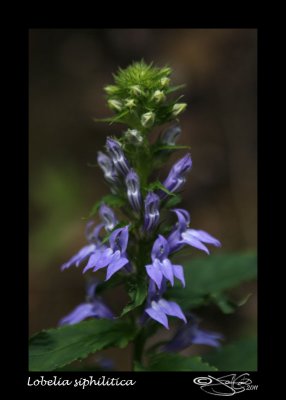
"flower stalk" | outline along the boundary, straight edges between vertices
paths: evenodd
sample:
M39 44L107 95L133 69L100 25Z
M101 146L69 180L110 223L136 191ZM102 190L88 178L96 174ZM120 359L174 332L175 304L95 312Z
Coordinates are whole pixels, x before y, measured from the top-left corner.
M115 74L114 83L105 87L107 104L115 115L105 120L125 125L122 136L106 138L106 152L98 152L97 160L112 194L110 202L101 202L98 208L99 223L93 221L87 237L89 243L67 262L62 266L62 270L82 264L84 273L93 276L100 270L105 272L105 281L111 281L117 277L121 277L131 298L130 302L118 317L131 319L138 332L134 341L134 362L142 363L145 342L153 331L162 326L168 330L173 317L186 329L180 331L169 348L181 348L180 337L190 346L196 337L197 343L218 344L219 335L205 334L188 320L181 305L168 299L168 291L178 280L183 290L185 285L184 266L176 264L172 259L175 253L185 246L191 246L208 253L207 245L220 246L220 242L205 231L190 228L190 216L187 210L179 208L169 210L166 205L170 198L182 190L192 166L191 154L187 153L176 161L165 178L161 183L156 175L154 183L150 178L154 176L161 154L165 161L176 149L176 143L182 133L178 118L186 109L186 103L179 102L169 94L177 89L170 85L171 68L158 68L140 61ZM93 294L89 300L64 319L62 323L76 323L88 317L113 318L113 312ZM150 137L154 127L169 123L168 129L154 142ZM120 209L124 212L128 220L120 220ZM168 150L159 150L162 145L168 146Z

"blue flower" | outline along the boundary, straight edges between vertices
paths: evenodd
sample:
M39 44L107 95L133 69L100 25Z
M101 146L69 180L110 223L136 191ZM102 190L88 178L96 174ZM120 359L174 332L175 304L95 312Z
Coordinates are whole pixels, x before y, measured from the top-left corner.
M168 238L168 242L170 249L170 253L180 250L184 245L189 245L193 247L197 248L209 254L209 250L203 243L214 245L216 248L221 246L221 242L206 232L202 230L197 230L188 228L190 221L190 216L188 212L183 209L173 209L172 211L176 213L178 220L177 224L175 228L171 233Z
M173 352L180 351L194 344L205 345L214 347L218 347L222 344L219 341L223 339L223 337L220 333L203 330L199 328L198 320L192 316L188 316L188 323L180 328L170 342L163 346L163 350Z
M160 216L159 210L159 206L160 200L159 196L152 192L149 192L146 197L144 203L145 210L144 215L144 229L146 232L150 232L155 229L155 228L158 224Z
M167 329L169 329L168 320L167 316L171 316L176 317L182 320L186 323L187 322L185 317L180 307L177 303L163 299L161 299L157 302L153 301L152 300L151 305L149 308L145 309L145 312L153 319L160 323Z
M106 306L98 296L96 296L96 289L98 285L98 282L93 282L88 284L87 289L87 297L86 302L79 305L70 313L64 317L60 320L59 325L72 325L78 323L87 318L93 317L94 318L100 318L113 319L114 315L110 309Z
M181 134L181 129L179 125L174 125L167 129L163 134L161 138L161 142L167 145L175 145L176 142L178 138Z
M185 282L183 268L181 265L176 265L171 263L171 261L167 258L169 253L169 246L167 240L160 234L158 238L154 243L152 250L151 256L152 260L152 264L146 266L146 271L149 276L156 284L160 290L162 282L164 276L170 282L173 287L174 284L174 277L180 280L183 286L185 286Z
M176 192L177 191L182 187L186 180L186 176L187 174L190 170L192 166L192 162L190 154L187 154L182 158L174 164L169 173L163 184L165 188L172 192ZM160 196L163 200L167 195L165 192L161 191L160 190Z
M99 150L97 157L97 161L104 174L106 181L116 186L119 182L119 179L117 174L116 173L114 165L111 158L109 157L104 153L100 151Z
M162 296L166 289L166 280L164 277L160 289L157 289L155 284L151 279L149 282L148 295L145 309L140 321L142 326L146 321L147 316L160 323L167 329L169 329L168 319L167 316L173 316L178 318L182 320L186 323L187 321L185 316L182 311L180 307L177 303L163 299Z
M128 172L128 173L125 179L126 186L127 188L127 193L128 199L133 209L139 213L140 213L142 205L142 200L140 190L140 184L139 177L136 172L132 169Z
M90 228L94 225L94 221L89 221L86 226L85 235L90 244L87 245L82 248L69 260L60 267L62 271L74 265L77 267L93 253L94 253L96 249L100 248L101 244L100 238L99 237L99 233L102 228L105 224L100 224L98 225L93 229Z
M113 139L109 138L107 138L106 145L107 150L111 158L116 170L122 175L125 176L129 172L130 168L128 161L125 156L120 144L120 143Z
M118 221L113 210L111 208L104 204L102 204L99 209L99 214L104 223L104 226L107 232L112 231L114 228L118 223Z
M93 269L93 273L94 272L102 268L107 267L106 280L110 279L111 276L130 262L127 258L126 252L128 241L129 234L128 231L128 226L124 226L126 227L115 229L111 234L109 238L109 247L104 246L104 245L97 249L90 257L87 264L83 270L83 274L90 269Z
M86 226L85 235L89 243L89 244L80 249L73 257L61 266L62 271L74 265L77 267L85 260L92 255L98 254L103 251L107 247L104 245L102 245L101 240L99 234L103 226L107 232L111 231L119 223L112 209L104 204L102 204L99 210L99 214L104 223L97 224L94 228L94 221L89 221Z

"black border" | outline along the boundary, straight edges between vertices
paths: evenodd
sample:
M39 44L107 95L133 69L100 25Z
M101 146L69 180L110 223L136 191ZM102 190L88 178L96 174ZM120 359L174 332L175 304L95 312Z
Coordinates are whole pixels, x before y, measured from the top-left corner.
M12 115L8 122L8 130L4 133L12 142L7 149L8 168L11 175L6 195L12 208L11 214L7 213L8 221L11 230L10 241L11 249L9 267L9 283L7 288L8 317L10 317L10 324L14 325L14 336L8 332L10 344L6 360L11 361L12 383L17 382L18 388L25 391L38 392L43 390L47 392L56 391L64 392L72 390L82 392L81 388L59 387L26 387L29 375L32 379L43 376L47 379L56 375L64 379L86 377L90 377L90 372L82 373L63 372L59 373L50 372L42 373L28 372L28 292L28 242L27 238L28 226L28 65L29 48L28 43L29 27L18 29L9 46L7 57L8 72L12 73L11 80L7 79L11 99L9 103ZM270 30L260 26L247 23L247 28L258 29L258 133L258 190L259 244L258 248L259 274L259 288L258 325L259 331L258 372L249 372L253 383L259 385L258 395L267 388L271 378L267 377L273 368L271 358L273 341L270 332L275 323L269 302L271 284L269 280L274 279L271 258L274 247L273 213L274 207L273 192L269 186L271 170L276 164L274 160L274 150L275 134L273 133L272 122L274 118L274 105L271 101L271 72L272 62L276 59ZM83 392L103 393L107 390L120 393L121 391L133 393L138 391L152 394L163 390L170 395L173 390L183 396L195 394L195 399L202 395L209 397L191 382L194 377L207 375L222 376L223 372L200 373L150 372L137 373L127 372L93 372L92 377L97 378L103 375L137 380L137 385L130 387L86 387ZM219 24L210 24L206 28L223 27ZM227 28L241 27L236 24L227 24ZM249 396L249 392L243 392L239 396ZM205 27L194 24L190 28ZM15 99L18 107L15 111Z

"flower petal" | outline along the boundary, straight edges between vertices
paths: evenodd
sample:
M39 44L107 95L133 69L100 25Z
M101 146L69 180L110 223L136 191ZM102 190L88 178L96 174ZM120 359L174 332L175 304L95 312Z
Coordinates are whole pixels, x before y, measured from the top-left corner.
M208 254L210 253L207 247L195 237L191 234L190 230L186 230L188 231L182 233L182 242L199 249L204 251Z
M113 250L111 248L107 248L102 251L101 252L97 261L96 262L96 268L95 270L105 267L112 261L114 254Z
M171 316L177 317L187 323L186 317L185 316L182 311L180 307L177 303L171 301L167 301L164 299L160 299L158 303L158 304L164 313Z
M157 304L154 302L152 302L152 306L151 307L146 309L145 312L153 319L160 323L167 329L169 329L168 320L164 312L158 307L154 306L154 303Z
M146 265L146 268L145 266L148 275L156 284L158 288L159 289L160 289L162 281L163 276L161 271L159 267L153 264L150 265Z
M175 212L177 216L178 220L177 226L180 231L181 232L185 231L189 225L190 223L190 215L187 210L181 209L172 209L171 211Z
M193 335L192 342L194 344L199 344L206 345L214 347L218 347L221 345L219 341L219 340L223 339L223 335L219 333L215 332L206 331L196 328Z
M64 317L60 320L59 325L72 325L82 321L83 320L89 317L93 317L97 316L93 309L93 305L89 303L83 303L78 306L70 313Z
M106 279L105 279L106 281L115 273L119 270L130 261L126 258L122 257L122 258L117 259L111 262L109 265L107 269Z
M174 264L172 265L173 269L173 273L175 277L181 281L183 287L185 287L184 268L180 265L174 265Z
M104 223L104 226L107 231L111 231L118 223L118 221L113 210L110 207L103 203L100 207L99 210L99 214Z
M174 285L174 277L172 265L169 259L165 258L160 264L162 273L165 277L168 281L169 280L172 286Z
M112 232L109 239L110 246L114 251L116 250L120 250L122 253L125 252L127 247L129 235L128 229L128 225L122 228L119 228Z
M154 242L151 254L152 261L154 261L156 258L160 260L166 259L169 253L169 247L168 242L162 235L158 235L158 237Z
M96 248L95 244L90 244L86 246L85 246L81 249L68 261L61 266L61 269L62 271L68 268L74 264L77 266L88 256L93 252Z
M90 269L95 267L96 263L99 259L101 257L102 251L100 250L98 250L94 252L90 257L87 264L83 270L82 273L84 273Z
M190 234L202 242L206 243L211 244L217 247L220 247L221 245L220 241L215 238L206 232L202 230L188 229L189 233Z
M171 232L167 239L168 241L170 252L168 253L172 253L181 249L184 245L185 244L181 242L181 233L178 227L172 232Z
M110 309L100 300L94 300L92 304L94 313L95 313L98 318L114 319L114 315Z

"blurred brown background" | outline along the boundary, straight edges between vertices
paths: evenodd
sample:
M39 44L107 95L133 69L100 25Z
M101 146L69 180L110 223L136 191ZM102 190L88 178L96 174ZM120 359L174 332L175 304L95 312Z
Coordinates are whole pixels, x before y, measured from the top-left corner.
M256 250L256 92L257 32L253 29L112 29L105 30L88 29L32 29L30 33L30 258L30 334L41 329L55 326L60 318L84 299L83 277L80 269L71 269L63 273L58 268L84 244L84 218L88 215L93 204L108 191L99 169L87 165L96 163L96 153L104 144L107 135L119 134L124 127L93 122L93 118L111 115L105 105L103 86L112 82L112 73L136 60L152 61L159 66L168 63L174 70L173 80L175 84L186 83L185 100L190 105L181 118L183 133L179 143L192 146L193 168L184 191L184 207L191 211L193 227L207 230L222 241L223 249L219 251ZM256 326L256 306L255 285L251 283L238 290L254 293L246 306L242 307L235 315L223 316L215 309L208 311L205 327L221 330L229 340L241 333L255 332ZM113 295L106 295L107 302L115 312L120 310L127 300L119 290ZM120 370L129 368L129 351L120 350L112 353ZM239 332L233 332L234 325L240 328Z

